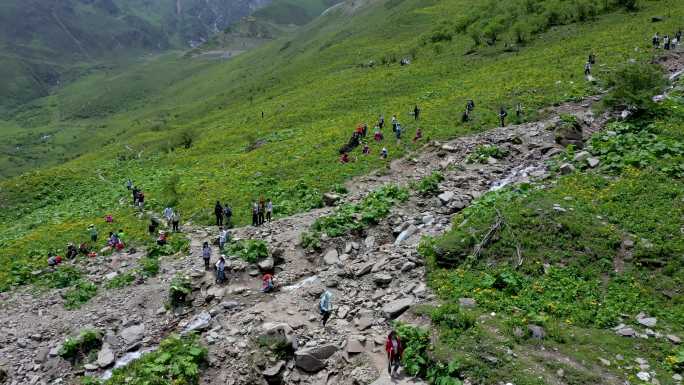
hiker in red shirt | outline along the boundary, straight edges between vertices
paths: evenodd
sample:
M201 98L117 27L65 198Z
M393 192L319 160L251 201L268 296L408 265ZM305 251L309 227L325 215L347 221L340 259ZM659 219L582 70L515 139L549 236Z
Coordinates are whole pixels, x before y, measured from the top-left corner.
M262 287L261 291L265 293L271 292L273 289L273 277L271 274L267 273L263 275L262 282Z
M385 349L387 353L388 361L388 372L391 377L398 372L398 371L403 353L403 347L399 337L393 329L388 336L386 342Z

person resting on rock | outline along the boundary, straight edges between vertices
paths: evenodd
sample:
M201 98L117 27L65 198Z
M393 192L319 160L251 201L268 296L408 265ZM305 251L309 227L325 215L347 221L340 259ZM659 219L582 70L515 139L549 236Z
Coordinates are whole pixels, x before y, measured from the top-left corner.
M78 251L74 244L72 243L68 243L67 245L66 256L68 259L72 259L76 257L78 255Z
M422 139L422 132L420 128L417 128L416 131L415 135L413 139L413 141L414 143Z
M262 286L261 290L263 293L267 293L273 291L274 286L273 281L273 277L271 274L267 273L263 275L262 280Z

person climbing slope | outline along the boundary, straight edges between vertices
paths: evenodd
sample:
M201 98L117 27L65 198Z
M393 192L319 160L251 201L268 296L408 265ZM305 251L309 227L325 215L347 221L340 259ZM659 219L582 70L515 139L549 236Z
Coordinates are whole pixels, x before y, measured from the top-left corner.
M179 232L179 229L180 215L178 212L174 212L171 218L172 230L174 232Z
M167 223L167 227L171 227L172 223L171 222L174 212L172 208L167 206L163 211L162 216L166 219Z
M211 249L208 242L204 242L203 244L202 251L202 256L204 263L205 270L209 270L210 267Z
M270 198L267 200L266 207L266 220L270 223L272 220L273 208L273 204Z
M387 354L388 362L388 372L390 376L394 376L398 372L401 360L403 353L403 347L401 341L399 337L393 329L389 334L386 341L385 348Z
M93 244L97 242L98 236L98 232L94 224L90 224L88 227L88 231L89 233L90 239Z
M321 295L319 303L319 310L322 316L322 325L325 327L331 315L332 311L332 294L329 290L325 290L323 294Z
M415 121L419 120L420 113L421 111L420 109L416 104L413 110L414 119L417 120Z
M505 127L505 119L507 116L507 112L505 108L505 107L502 106L500 109L498 116L500 121L500 125L501 127Z
M226 265L225 256L221 255L219 259L215 265L216 269L216 283L218 284L222 284L224 283L226 279L225 274L225 269Z
M220 226L219 232L219 236L218 240L219 244L219 248L222 252L224 249L225 245L228 241L228 232L225 228L221 227Z

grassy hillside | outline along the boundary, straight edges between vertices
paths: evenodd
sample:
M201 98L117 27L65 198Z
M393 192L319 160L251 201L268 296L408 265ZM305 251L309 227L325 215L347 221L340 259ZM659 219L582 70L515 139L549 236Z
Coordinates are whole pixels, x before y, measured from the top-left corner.
M405 125L405 139L400 143L390 139L391 132L385 132L391 159L422 146L409 142L417 125L408 113L417 102L424 111L420 123L427 138L446 138L495 125L498 106L523 102L532 120L538 107L595 93L597 89L583 80L582 68L588 52L595 51L599 63L594 72L599 78L618 63L649 55L649 40L656 26L661 32L674 30L684 13L684 6L668 6L672 17L657 25L649 23L652 15L665 14L667 4L657 1L643 1L641 11L629 14L619 7L600 8L605 1L598 2L597 14L580 23L578 15L569 15L555 25L540 27L522 43L512 31L504 28L494 43L472 38L472 33L462 33L455 22L468 3L463 0L423 1L393 0L362 7L348 2L303 28L296 36L278 40L227 62L205 62L169 55L147 61L127 72L93 75L23 110L20 120L3 124L16 131L19 124L33 126L29 132L61 132L63 152L84 155L68 161L46 155L49 161L64 163L0 182L0 287L7 289L10 285L33 280L31 270L43 265L48 248L61 249L67 240L83 240L87 223L101 223L104 214L114 213L118 227L125 227L136 242L144 243L143 227L123 199L129 198L122 184L128 176L147 192L149 208L158 209L169 203L180 209L185 220L210 224L211 207L217 199L232 203L237 224L248 222L248 203L261 195L273 198L278 216L312 207L314 190L325 191L355 175L387 166L378 156L380 147L373 144L373 155L343 166L337 162L337 151L360 121L372 124L381 112L388 121L394 112ZM472 123L460 124L461 109L469 97L478 103ZM3 164L26 167L18 152ZM411 57L412 65L399 66L401 57ZM36 147L27 146L29 152L45 154Z
M684 136L682 132L684 100L679 92L651 117L624 123L612 123L606 132L595 134L588 150L602 162L597 170L587 170L586 161L573 161L573 151L560 155L557 162L573 162L580 171L551 182L490 193L454 217L453 229L442 237L424 240L421 251L430 265L429 281L444 303L441 308L424 310L437 326L429 344L420 339L431 334L404 328L413 350L429 356L426 364L421 364L416 356L408 357L407 364L424 375L432 369L444 376L448 367L457 366L459 375L481 383L492 383L503 378L515 384L571 383L615 383L615 378L625 378L640 384L637 372L648 371L663 384L677 383L672 376L684 368L684 351L671 336L684 333L684 285L682 221L684 217ZM496 222L501 224L479 255L472 251ZM640 337L630 338L618 335L613 328L621 324L634 329ZM474 298L478 304L475 310L459 309L459 298ZM657 324L646 327L638 322L639 313L657 318ZM651 368L643 369L633 363L638 359L645 360ZM533 336L531 326L541 328L545 336ZM517 359L513 359L503 346L515 352Z

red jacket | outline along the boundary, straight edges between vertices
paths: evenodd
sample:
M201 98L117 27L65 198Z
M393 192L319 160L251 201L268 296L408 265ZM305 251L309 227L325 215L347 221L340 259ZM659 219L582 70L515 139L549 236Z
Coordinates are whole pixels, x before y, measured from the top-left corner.
M387 337L386 342L385 349L390 360L394 358L396 354L397 356L398 354L398 358L401 358L403 354L403 346L400 339L398 335L394 335L397 342L397 351L394 350L392 342L390 336Z

